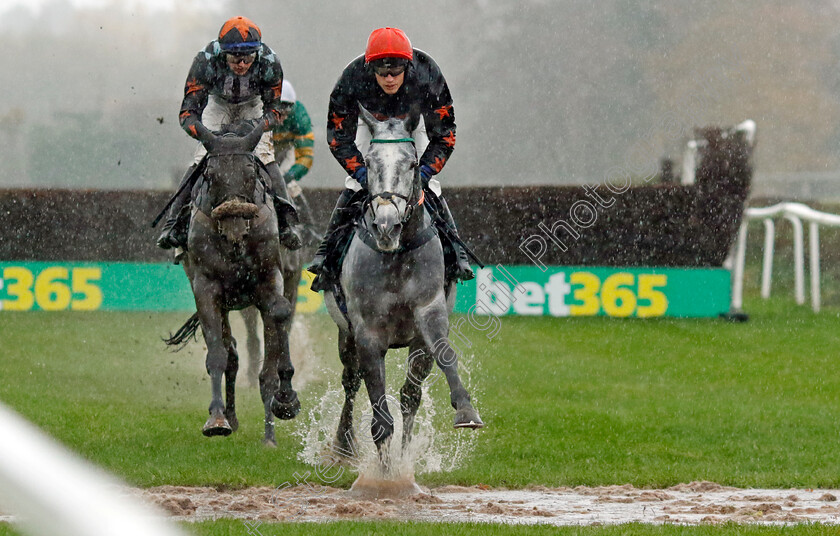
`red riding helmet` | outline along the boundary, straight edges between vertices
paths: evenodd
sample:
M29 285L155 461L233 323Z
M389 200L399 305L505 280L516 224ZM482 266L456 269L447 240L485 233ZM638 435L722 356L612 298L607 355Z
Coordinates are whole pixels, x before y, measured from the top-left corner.
M236 16L226 21L220 30L218 40L220 44L221 48L224 52L247 54L255 52L261 47L261 32L257 25L247 18L240 16Z
M392 57L413 60L413 49L411 43L406 35L401 29L386 27L374 30L369 37L365 53L365 62L368 63L377 59Z

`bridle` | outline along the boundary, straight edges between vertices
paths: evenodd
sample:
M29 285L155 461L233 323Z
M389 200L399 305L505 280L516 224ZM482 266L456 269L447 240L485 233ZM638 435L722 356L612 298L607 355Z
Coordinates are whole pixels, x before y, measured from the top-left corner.
M385 202L392 202L393 198L403 199L406 203L406 209L399 223L404 224L411 218L415 209L423 204L426 196L421 186L420 193L416 203L411 200L416 197L416 181L412 183L412 191L408 196L397 192L385 191L369 197L366 202L366 209L370 207L375 200L380 199ZM405 143L414 143L414 138L406 137L407 138L388 139L374 138L370 140L370 144ZM415 180L418 168L417 155L415 146L415 160L412 167L415 169Z

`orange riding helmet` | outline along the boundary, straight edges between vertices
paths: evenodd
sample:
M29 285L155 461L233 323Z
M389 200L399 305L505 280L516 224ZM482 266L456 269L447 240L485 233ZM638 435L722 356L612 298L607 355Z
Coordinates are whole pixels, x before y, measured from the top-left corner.
M413 58L413 49L410 41L404 32L397 28L384 27L374 30L369 37L365 53L365 62L368 63L375 60L383 58L401 58L411 61Z
M261 31L252 21L242 16L236 16L226 21L220 30L218 40L223 51L236 54L247 54L255 52L261 48Z

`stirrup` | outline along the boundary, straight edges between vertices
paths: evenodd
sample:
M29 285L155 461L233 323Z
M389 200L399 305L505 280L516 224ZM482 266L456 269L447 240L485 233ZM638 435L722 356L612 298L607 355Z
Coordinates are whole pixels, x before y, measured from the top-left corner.
M451 265L447 271L447 275L453 280L468 281L474 279L475 275L470 265L466 254L462 248L456 245L455 262Z
M182 243L180 239L184 233L179 227L179 218L170 218L165 223L161 233L156 242L157 247L166 250L174 248L182 247Z
M324 264L326 261L325 257L318 258L317 255L312 261L306 268L311 273L318 275L323 272Z
M306 269L315 274L323 272L329 251L328 241L329 233L321 240L313 258L309 265Z
M464 267L457 264L455 271L455 278L462 281L467 281L471 280L475 278L474 272L471 267Z

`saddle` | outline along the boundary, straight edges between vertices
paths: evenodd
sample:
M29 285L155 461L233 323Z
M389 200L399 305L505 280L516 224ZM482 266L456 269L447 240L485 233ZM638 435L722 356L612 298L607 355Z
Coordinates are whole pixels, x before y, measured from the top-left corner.
M324 290L333 291L340 309L346 313L344 305L343 295L339 282L344 260L352 240L359 230L363 220L364 204L367 198L367 192L360 190L354 194L344 210L348 212L345 223L337 227L334 232L329 238L327 246L327 253L321 273L316 276L311 285L312 290L316 292ZM441 242L444 254L445 276L447 283L455 280L453 267L457 261L457 250L444 221L439 215L442 209L436 195L426 189L426 193L423 205L431 217L433 223L432 227L437 234Z
M229 203L222 207L212 207L207 191L208 183L206 176L208 169L208 160L205 155L188 186L191 187L190 201L185 204L177 216L177 222L175 226L175 237L183 250L187 251L188 236L193 210L196 209L211 218L222 218L228 216L242 216L254 218L258 215L253 212L253 207L249 207L245 204ZM265 204L269 190L266 178L267 172L261 162L255 158L255 172L257 176L253 198ZM278 217L286 214L278 206ZM223 212L243 210L244 214ZM286 211L295 212L294 206L290 206Z

